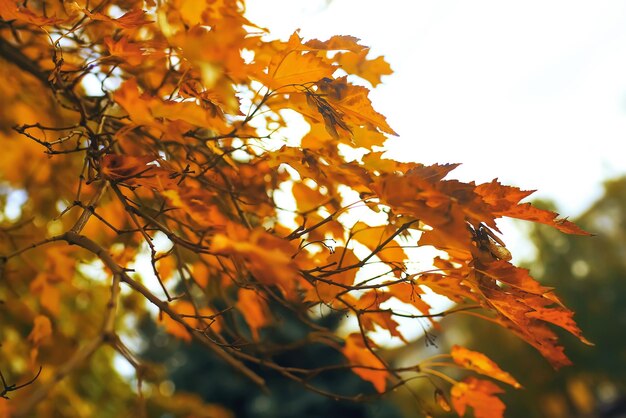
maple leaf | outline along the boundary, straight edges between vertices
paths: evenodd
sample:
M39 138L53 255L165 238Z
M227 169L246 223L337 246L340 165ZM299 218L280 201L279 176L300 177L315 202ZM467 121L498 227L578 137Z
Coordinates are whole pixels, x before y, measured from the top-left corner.
M363 50L358 52L344 53L337 54L336 58L341 67L350 73L353 73L366 80L374 87L381 83L381 76L393 74L393 72L388 62L381 56L374 59L366 59L369 51Z
M138 44L129 42L127 38L122 37L117 41L107 36L104 41L111 55L112 56L120 58L129 64L135 66L141 64L144 59L144 49Z
M386 121L385 117L378 113L374 110L368 97L369 90L365 87L353 85L347 81L347 77L343 77L336 79L324 78L320 77L318 84L321 92L326 95L327 100L337 111L341 112L346 123L361 126L365 125L374 129L378 129L386 133L393 135L397 135Z
M521 385L508 373L501 370L498 365L483 354L478 352L472 351L458 345L454 345L451 350L451 355L454 362L461 366L479 373L501 381L510 385L516 388L521 388Z
M90 19L107 22L124 29L133 29L153 22L146 18L146 12L143 10L137 9L129 11L118 18L112 18L99 12L93 13L86 9L81 9Z
M283 51L272 58L267 70L268 77L265 81L268 86L277 89L284 87L314 83L321 79L331 77L336 68L332 66L314 54L303 49L302 41L297 32L294 32L285 46Z
M15 0L0 0L0 17L6 21L16 20L42 27L60 24L68 21L68 19L58 18L55 16L50 17L39 15L34 12L30 9L21 5L22 2Z
M333 267L335 272L322 280L318 280L314 289L310 290L307 299L312 301L319 300L328 303L332 303L336 296L346 292L348 286L353 285L356 275L356 269L345 267L356 265L361 261L359 259L352 250L344 247L337 247L326 259L326 264Z
M33 323L33 327L28 337L29 341L31 341L32 346L31 350L30 355L31 364L36 364L37 359L39 352L39 347L45 342L49 340L52 334L52 325L50 320L47 316L43 315L37 315L34 319Z
M206 307L198 309L189 301L179 300L169 305L171 308L177 314L182 316L184 322L193 328L203 331L210 329L218 334L221 329L221 321L212 319L215 313L212 309ZM168 333L189 343L192 339L191 335L185 326L172 318L167 314L162 314L160 320Z
M325 373L350 369L382 394L391 376L397 386L429 372L428 360L397 369L383 359L384 348L371 338L382 331L406 344L397 317L427 318L437 328L437 318L464 311L500 324L530 343L557 368L570 363L550 326L560 326L588 344L572 315L552 290L533 280L527 270L516 267L497 232L496 218L511 217L547 224L567 233L587 234L571 222L521 201L531 193L493 181L482 185L445 178L458 164L428 165L390 160L381 147L395 132L369 99L369 89L351 82L356 77L374 87L392 70L385 57L372 57L356 37L343 35L304 41L296 30L287 40L273 39L246 17L243 2L236 0L109 1L101 3L0 1L0 60L0 94L7 104L0 113L0 138L5 148L0 157L0 173L7 209L1 218L0 263L3 327L2 349L15 372L30 360L46 365L38 390L20 392L14 415L27 416L43 411L52 417L65 414L59 409L69 398L75 410L94 411L101 400L73 384L91 381L93 372L117 384L115 414L127 417L135 391L119 379L112 358L125 358L140 373L145 367L123 340L138 319L159 311L158 321L169 334L188 341L193 339L260 387L267 387L262 374L268 369L320 392ZM470 378L452 385L450 402L438 387L434 399L443 409L463 414L471 407L478 418L499 418L504 410L495 383ZM517 381L484 355L455 345L449 356L459 367L518 387ZM161 414L212 415L197 399L177 392L163 401L159 390L145 400ZM315 350L319 342L342 352L347 364L333 364L332 356L286 364L282 355L293 349ZM431 291L463 305L435 314L422 296ZM417 270L412 247L433 246L437 251L428 270ZM345 324L358 324L358 330L337 331L336 319L345 316ZM12 197L24 194L14 217L8 209ZM105 344L117 354L97 354ZM448 383L455 379L430 369Z
M520 291L511 290L507 292L498 291L494 289L481 288L483 293L492 307L501 315L497 320L504 326L516 333L523 339L534 347L547 359L554 368L559 368L572 364L564 353L563 347L558 344L558 337L545 325L545 321L562 327L577 336L584 342L590 343L582 335L582 333L572 320L572 312L561 306L552 306L555 302L551 299L530 294Z
M232 224L228 224L226 228L226 234L216 234L213 238L210 250L214 253L240 255L246 262L247 266L257 279L265 284L277 286L290 300L296 298L297 271L296 266L287 249L291 247L289 243L271 235L260 229L249 232Z
M468 406L473 408L475 418L502 418L505 408L503 403L496 395L504 391L492 382L469 377L464 380L453 385L450 392L452 404L455 410L460 417L464 416Z
M376 357L366 345L361 334L353 333L348 336L345 341L345 345L342 351L345 357L349 359L352 364L356 366L352 371L363 379L371 383L380 394L385 391L386 383L386 379L388 375L384 365L378 357ZM369 345L372 346L373 344L370 340Z
M381 308L381 304L389 300L392 295L381 291L374 289L361 296L358 300L355 300L349 295L341 299L347 301L351 308L357 310L359 313L358 319L362 328L367 331L374 331L376 325L382 329L387 330L392 337L397 337L407 344L408 342L398 328L399 324L393 319L393 314L390 310Z
M491 183L485 183L476 187L476 192L481 195L484 201L491 206L494 214L500 216L504 216L526 220L546 224L552 226L565 233L583 235L590 235L590 234L571 222L564 219L559 219L558 214L553 212L536 208L529 203L519 204L519 201L533 193L535 191L523 191L515 187L501 185L495 178Z
M395 283L389 287L388 293L402 302L406 303L415 307L424 315L429 315L431 307L420 297L424 292L419 286L411 282L403 282L399 283Z
M271 318L267 304L260 294L261 293L248 289L242 288L238 290L238 296L237 307L244 317L252 333L253 339L258 340L259 338L259 329L271 323Z

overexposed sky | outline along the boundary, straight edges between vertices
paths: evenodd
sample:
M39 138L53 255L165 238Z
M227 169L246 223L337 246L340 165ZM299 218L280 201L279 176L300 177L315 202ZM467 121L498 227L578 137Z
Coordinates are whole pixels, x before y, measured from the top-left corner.
M250 20L267 28L278 37L286 37L300 27L302 37L325 39L335 34L358 36L371 50L372 56L384 55L394 70L370 96L376 109L385 115L400 137L388 142L390 156L398 159L429 163L459 162L463 164L452 176L467 181L487 182L497 177L504 183L527 189L539 189L535 196L555 199L563 216L577 216L602 192L602 180L626 173L626 5L624 1L530 0L519 2L500 0L296 0L247 0L247 12Z

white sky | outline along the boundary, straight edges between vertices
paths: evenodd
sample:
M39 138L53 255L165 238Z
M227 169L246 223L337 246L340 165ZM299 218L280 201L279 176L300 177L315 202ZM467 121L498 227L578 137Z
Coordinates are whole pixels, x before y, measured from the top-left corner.
M463 162L452 176L466 181L486 182L498 177L503 183L527 189L539 189L535 196L555 199L563 216L577 216L601 193L603 180L626 172L626 1L528 0L521 2L501 0L331 0L247 0L248 19L285 38L300 27L302 37L326 39L335 34L356 36L372 49L372 56L384 55L395 70L370 96L376 109L385 115L400 137L389 144L390 156L398 159L428 163ZM504 224L505 238L515 254L517 233Z

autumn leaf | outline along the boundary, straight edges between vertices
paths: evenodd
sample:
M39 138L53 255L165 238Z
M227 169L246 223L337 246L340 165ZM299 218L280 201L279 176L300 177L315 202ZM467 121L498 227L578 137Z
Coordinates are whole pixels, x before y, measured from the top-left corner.
M210 203L215 200L215 195L203 189L186 187L179 187L163 191L163 195L167 198L171 205L183 214L187 216L200 227L204 228L223 229L227 225L229 221L220 211L217 206Z
M498 386L489 381L477 379L470 377L461 382L457 382L450 391L452 404L459 417L464 417L468 406L473 408L475 418L502 418L505 408L503 402L495 395L504 392Z
M288 243L259 229L249 232L230 224L226 228L227 234L216 234L212 240L211 251L220 254L228 254L241 256L246 262L248 269L264 284L277 286L285 296L291 299L296 298L296 291L297 277L296 266L287 249L291 247Z
M332 274L317 281L315 288L310 290L307 299L312 301L319 300L328 303L332 303L336 296L347 291L347 288L353 284L356 276L356 269L347 269L344 267L356 265L360 262L359 258L354 254L353 250L343 247L337 247L326 259L326 264L333 267L336 271Z
M406 254L399 243L393 239L396 229L390 226L379 226L373 227L362 222L357 222L352 229L352 235L354 239L361 243L376 254L378 258L392 266L399 261L407 258Z
M30 9L24 6L17 0L2 0L0 3L0 16L2 19L7 21L16 20L42 27L45 26L49 26L64 23L68 19L58 18L56 16L48 17L37 14Z
M494 279L524 291L527 292L539 295L543 295L549 298L553 298L553 289L542 286L533 278L529 275L529 270L512 265L510 262L503 260L497 260L488 264L482 273ZM553 300L558 301L558 299L554 299Z
M97 12L93 13L86 9L81 9L90 19L94 20L107 22L124 29L133 29L153 22L146 18L146 12L139 9L132 10L124 14L118 18L112 18L102 13Z
M0 95L7 104L0 113L0 181L0 285L4 365L0 364L5 396L13 377L30 362L43 365L41 377L15 390L15 416L66 416L65 405L87 416L101 406L100 392L114 395L107 406L116 417L134 415L139 391L119 376L118 360L125 359L137 372L137 380L154 386L140 404L155 415L226 414L176 390L176 384L160 383L143 359L156 359L156 370L172 369L161 345L158 357L149 355L153 335L126 345L138 326L149 334L158 323L172 336L196 343L257 386L267 387L265 372L290 379L313 391L357 399L387 390L387 380L398 386L429 373L418 359L401 366L386 363L386 349L375 336L386 335L398 344L410 344L401 331L400 318L439 325L438 319L462 311L501 325L533 346L556 368L570 363L551 326L558 326L589 344L555 290L535 281L526 270L515 266L499 235L496 220L506 216L550 225L563 232L585 235L585 231L554 213L521 202L532 193L494 181L481 184L447 178L458 165L392 161L383 146L395 132L370 99L370 92L392 68L355 37L340 34L324 40L304 39L297 31L284 41L247 19L243 2L235 0L110 1L91 4L83 0L65 2L0 0ZM435 403L463 415L470 407L478 418L502 417L501 390L491 382L470 378L460 382L438 370L437 384L454 381L449 401L440 387L435 388ZM453 345L451 354L439 354L461 368L519 387L518 382L485 355ZM348 394L324 386L324 378L350 377L349 370L373 385L368 392ZM433 312L425 293L446 297L461 306ZM317 353L321 344L342 353L346 362L322 354L311 361L298 353ZM172 343L174 369L184 347ZM85 391L83 387L102 387L103 391Z
M336 58L341 67L352 73L353 73L366 80L374 87L381 83L381 76L393 74L393 72L388 62L381 56L374 59L367 59L368 50L364 50L357 52L341 53L337 54Z
M33 321L33 327L28 337L33 345L38 346L52 335L52 325L50 320L47 316L43 315L37 315Z
M418 309L418 311L425 315L430 315L430 305L423 300L421 296L424 292L418 285L412 282L403 282L401 283L395 283L389 287L388 292L400 301L413 306Z
M142 63L144 56L144 52L142 48L139 44L128 42L127 38L123 37L116 41L108 36L104 42L108 49L111 56L119 58L131 65L136 66Z
M505 216L515 218L546 224L554 227L563 232L572 234L585 235L591 235L566 219L559 219L558 214L553 212L536 208L529 203L520 204L519 201L533 193L535 191L523 191L515 187L501 185L495 178L491 183L485 183L476 187L476 192L481 195L484 201L491 206L494 214L500 216Z
M365 344L361 335L354 332L347 337L343 351L344 355L355 367L352 371L364 380L369 381L379 393L384 393L386 386L386 379L388 374L383 363L371 351Z
M27 339L31 342L32 346L30 353L30 359L32 365L36 364L39 351L39 347L47 341L49 341L52 334L52 325L50 319L44 315L38 315L34 318L33 327Z
M153 123L155 120L150 110L150 101L141 95L136 80L132 78L123 83L115 92L113 97L116 102L125 109L130 117L135 123L148 125Z
M215 312L211 309L206 307L197 309L192 303L184 300L179 300L170 304L170 308L177 314L182 316L184 322L192 328L197 330L204 331L209 329L217 333L221 331L221 322L217 319L213 319ZM190 343L192 336L184 325L172 318L168 314L163 313L160 318L161 323L165 328L166 332L176 337Z
M387 330L392 337L397 337L407 344L409 342L398 329L399 325L393 318L393 314L391 310L382 308L381 305L390 299L392 295L388 293L379 291L378 289L374 289L367 292L357 300L348 295L342 298L342 302L347 303L351 309L355 309L359 312L358 319L361 327L367 331L375 331L377 325L380 329Z
M253 339L259 340L259 330L263 327L271 323L271 315L266 301L262 297L260 293L249 289L241 288L238 292L237 308L242 314L251 331Z
M499 380L516 388L521 388L521 385L508 373L501 370L498 365L483 354L478 352L472 351L458 345L454 345L451 350L451 355L454 362L463 367L489 377Z
M344 50L354 52L366 51L368 48L359 44L360 39L352 36L340 35L335 35L325 41L322 41L315 39L310 40L305 43L306 47L312 50L337 51Z
M523 339L537 349L550 363L555 369L570 365L571 361L565 356L563 347L559 345L557 335L545 325L544 318L546 322L557 322L566 326L572 325L571 318L571 312L561 307L546 307L546 305L553 305L555 301L519 291L500 292L494 289L483 288L482 291L487 298L489 304L501 315L497 320L505 327L516 333ZM576 327L569 330L575 334L582 336L579 329Z
M365 125L374 129L378 129L383 132L393 135L397 135L387 123L385 117L378 113L374 110L368 97L369 90L365 87L353 85L348 82L346 77L342 77L334 80L320 77L318 84L320 91L326 95L328 101L337 111L341 112L346 123L361 126Z
M297 32L294 32L285 46L283 51L272 58L267 71L268 77L267 84L271 87L276 89L288 86L308 84L312 84L324 78L330 78L336 69L313 53L302 50L302 42Z

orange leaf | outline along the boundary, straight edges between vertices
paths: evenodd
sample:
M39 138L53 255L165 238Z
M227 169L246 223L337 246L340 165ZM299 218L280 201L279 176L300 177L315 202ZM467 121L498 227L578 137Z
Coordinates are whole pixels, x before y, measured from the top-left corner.
M50 338L52 334L52 325L49 318L43 315L37 315L34 319L33 330L32 328L31 332L28 337L28 340L31 341L32 347L30 352L30 356L32 364L35 364L39 353L39 349L40 345Z
M395 283L389 286L388 292L397 299L403 302L411 305L418 309L422 314L426 315L430 314L430 306L419 296L425 292L416 284L407 282L402 282L400 283Z
M258 292L250 289L240 288L238 291L237 309L241 312L252 333L254 340L259 340L259 329L267 325L270 321L270 317L269 308L266 302Z
M52 335L52 325L50 320L47 316L43 315L37 315L34 319L33 324L33 328L30 333L28 338L32 343L33 345L38 346L49 337Z
M343 50L355 52L368 51L368 47L358 44L360 39L352 36L336 35L326 41L322 41L315 39L308 40L305 44L306 46L312 49L334 51Z
M365 87L353 85L348 82L346 77L342 77L334 80L327 78L320 81L318 85L323 93L327 95L328 102L338 111L342 113L346 123L351 123L358 126L366 125L372 129L378 129L386 133L393 135L398 135L387 123L385 117L374 110L368 97L369 90Z
M214 314L213 310L209 308L201 308L196 310L193 304L188 301L183 300L179 300L170 304L171 309L178 314L183 316L183 321L193 328L203 330L208 327L216 332L220 332L221 328L221 323L217 320L213 320L206 318ZM173 319L164 312L160 320L168 333L187 342L191 341L191 335L183 324ZM203 319L197 316L203 317Z
M103 40L108 49L111 56L120 58L133 66L138 66L144 59L144 52L140 45L135 43L130 43L126 37L122 37L117 41L109 37L108 37Z
M114 181L131 181L135 177L145 174L156 167L146 165L156 159L150 156L144 156L138 157L113 154L108 154L103 157L101 166L103 176Z
M9 400L5 398L0 398L0 418L11 418L13 409L13 406Z
M223 229L229 221L220 211L216 204L213 204L214 194L205 189L181 186L162 192L162 193L174 207L178 209L184 214L190 217L193 222L203 228L210 228Z
M22 6L20 1L16 0L4 0L0 2L0 17L6 21L16 20L32 24L40 27L61 24L68 21L70 19L60 19L55 16L49 17L38 15L26 7Z
M475 418L502 418L505 408L505 406L501 400L494 395L503 392L501 388L489 381L481 380L470 377L461 382L457 382L451 389L451 398L454 409L460 417L464 416L468 405L474 409Z
M297 297L296 288L299 276L296 265L291 256L295 251L287 241L269 234L260 228L250 231L234 224L227 224L225 234L215 234L211 246L211 251L223 255L240 255L246 262L246 266L256 279L264 284L277 286L286 297L293 300Z
M407 258L406 254L398 242L393 239L383 245L393 234L396 230L395 226L388 225L372 227L363 222L357 222L352 229L353 238L367 247L370 251L376 251L376 256L384 262L388 263L393 266ZM400 275L401 271L396 271L396 275Z
M61 293L57 286L51 283L55 279L46 272L40 272L30 284L29 287L30 291L34 294L39 295L39 299L41 306L48 310L53 316L58 316L60 310L60 306Z
M117 89L113 95L114 100L125 109L132 121L140 125L148 125L154 123L155 120L150 110L150 98L141 95L136 80L133 78L126 81Z
M494 279L527 292L539 295L544 295L549 298L553 289L541 286L535 279L530 276L529 270L515 266L504 260L497 260L488 264L482 272L488 276Z
M362 335L358 333L353 333L348 336L344 347L342 351L344 355L351 363L355 367L351 370L364 380L371 382L379 393L384 393L386 386L386 379L388 374L383 363L369 349L364 343Z
M504 216L536 222L550 225L563 232L570 234L587 235L591 235L573 223L564 219L558 219L558 214L547 210L538 209L529 203L519 204L519 201L533 193L535 191L523 191L518 188L509 186L504 186L495 179L490 183L485 183L476 187L475 191L482 196L483 200L492 207L492 210L495 215Z
M354 282L358 268L353 268L341 271L341 268L354 265L360 262L352 250L344 247L336 247L334 253L330 254L327 259L325 264L332 265L332 270L339 270L339 272L328 276L321 280L317 281L316 287L310 290L306 300L313 301L321 301L327 303L332 303L334 298L340 293L346 292L346 286L351 286ZM338 285L332 284L337 283Z
M319 192L319 190L314 189L302 182L294 182L292 186L292 192L299 211L303 213L314 211L324 203L328 201L328 197Z
M112 23L117 26L124 29L131 29L151 23L153 21L147 20L145 11L138 9L132 10L117 18L112 18L99 12L93 13L86 9L81 10L93 20L102 21Z
M352 300L352 296L348 294L342 300L348 301L354 308L360 312L359 319L362 328L367 331L375 331L376 325L382 329L388 331L391 336L399 338L406 343L409 343L400 332L398 328L399 325L393 318L392 312L382 309L380 305L390 299L392 295L381 291L377 289L372 289L364 294L356 301Z
M343 69L350 74L356 75L368 81L374 87L381 83L381 75L391 75L393 72L390 66L382 56L369 60L366 58L368 54L369 50L361 50L363 51L357 52L338 53L335 58Z
M476 300L476 297L462 278L451 275L447 276L438 274L422 274L414 280L417 284L426 286L436 293L446 297L455 302L462 303L466 297L471 300Z
M303 51L301 40L296 31L290 38L284 51L274 56L271 61L268 68L268 78L266 82L268 86L275 89L290 85L300 85L310 83L314 83L326 77L330 78L336 69L332 66L317 56L315 53Z
M497 320L505 327L516 333L527 342L537 349L550 363L553 367L558 368L572 364L564 353L563 347L557 344L558 339L555 333L546 326L540 319L549 322L557 321L558 317L567 316L572 313L560 307L554 308L548 308L544 306L554 304L553 300L512 289L506 292L497 289L481 288L489 304L501 315ZM580 333L577 327L571 331ZM563 324L569 323L561 318Z
M485 355L481 353L469 350L463 347L454 344L451 351L451 355L455 363L465 368L501 381L510 385L516 388L521 388L521 385L508 373L500 369L499 366Z

